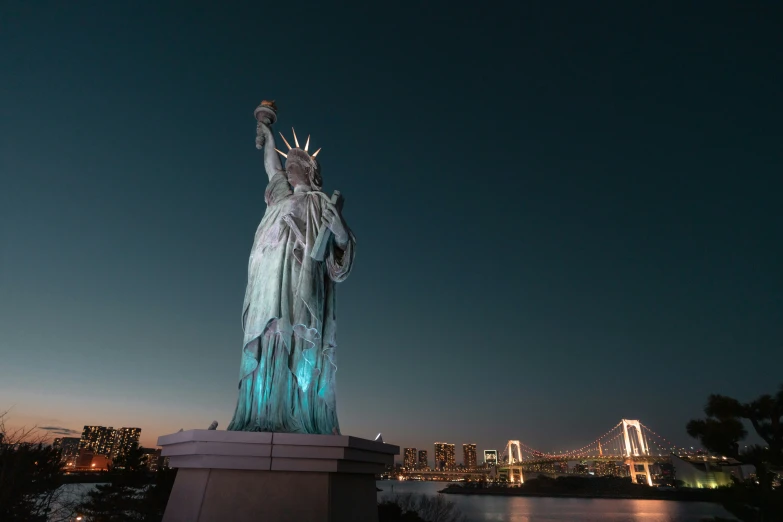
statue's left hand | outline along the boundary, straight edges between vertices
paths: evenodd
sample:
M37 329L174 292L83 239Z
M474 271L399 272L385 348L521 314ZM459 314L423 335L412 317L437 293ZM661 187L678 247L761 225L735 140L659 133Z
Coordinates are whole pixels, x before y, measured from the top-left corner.
M347 227L338 208L334 204L329 201L324 201L325 207L323 213L324 220L327 227L331 230L334 235L334 239L338 246L343 247L347 245L349 238Z

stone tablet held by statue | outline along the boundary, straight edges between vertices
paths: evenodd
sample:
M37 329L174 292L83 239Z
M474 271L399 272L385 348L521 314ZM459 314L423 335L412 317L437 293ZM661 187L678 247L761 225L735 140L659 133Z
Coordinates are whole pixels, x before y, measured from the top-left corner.
M312 258L317 261L323 261L326 250L333 237L333 233L326 224L322 224L311 253ZM342 211L344 200L340 191L335 190L332 195L331 201L339 211Z

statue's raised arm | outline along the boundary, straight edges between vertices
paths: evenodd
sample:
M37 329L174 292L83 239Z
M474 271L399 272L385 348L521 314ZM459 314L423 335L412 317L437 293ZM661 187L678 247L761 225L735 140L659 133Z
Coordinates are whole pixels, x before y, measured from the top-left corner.
M276 153L276 146L274 137L271 126L277 120L277 108L274 101L269 101L263 100L254 112L257 122L256 149L264 149L264 164L267 175L270 180L279 172L283 171L282 165L279 157Z

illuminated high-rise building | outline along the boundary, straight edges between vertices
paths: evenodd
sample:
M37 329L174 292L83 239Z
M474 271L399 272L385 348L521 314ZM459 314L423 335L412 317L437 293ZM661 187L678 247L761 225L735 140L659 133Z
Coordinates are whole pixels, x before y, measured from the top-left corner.
M450 470L456 468L456 464L455 445L453 444L447 444L446 448L447 466Z
M493 466L498 464L497 450L484 450L484 463L487 465Z
M435 450L435 462L436 468L443 469L453 469L455 466L455 444L437 442L434 444Z
M141 429L137 428L124 427L119 429L114 429L113 427L95 426L84 426L83 432L78 444L79 449L86 449L91 451L96 455L102 455L114 459L128 451L133 445L138 443L140 435Z
M129 450L138 444L140 436L141 428L124 427L114 431L116 432L111 455L112 459L116 459L118 456L126 454Z
M55 438L52 446L56 449L61 450L61 455L63 460L68 460L78 455L80 438L71 437Z
M418 465L419 469L426 469L429 467L428 458L428 454L426 450L419 450L418 453Z
M440 469L444 468L446 463L446 452L445 448L447 444L445 443L436 442L434 445L434 450L435 468Z
M406 469L411 470L415 468L416 462L416 448L404 448L403 457L404 455L403 462L403 467Z
M116 431L113 427L95 426L84 426L83 432L79 444L79 449L87 449L98 455L110 456L112 454Z
M477 451L475 443L469 443L467 444L463 444L463 464L466 468L471 469L476 468L477 462Z
M145 448L141 448L142 456L142 463L146 466L149 471L154 472L159 470L162 459L161 454L161 449Z

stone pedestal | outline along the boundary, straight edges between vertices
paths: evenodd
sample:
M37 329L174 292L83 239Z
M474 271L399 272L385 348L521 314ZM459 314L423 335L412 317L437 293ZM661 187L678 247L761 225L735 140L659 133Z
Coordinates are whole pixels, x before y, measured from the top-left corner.
M398 446L347 436L201 430L190 430L160 437L158 441L163 456L169 457L169 465L179 470L162 522L222 522L226 521L311 522L378 522L375 475L383 471L400 451Z

